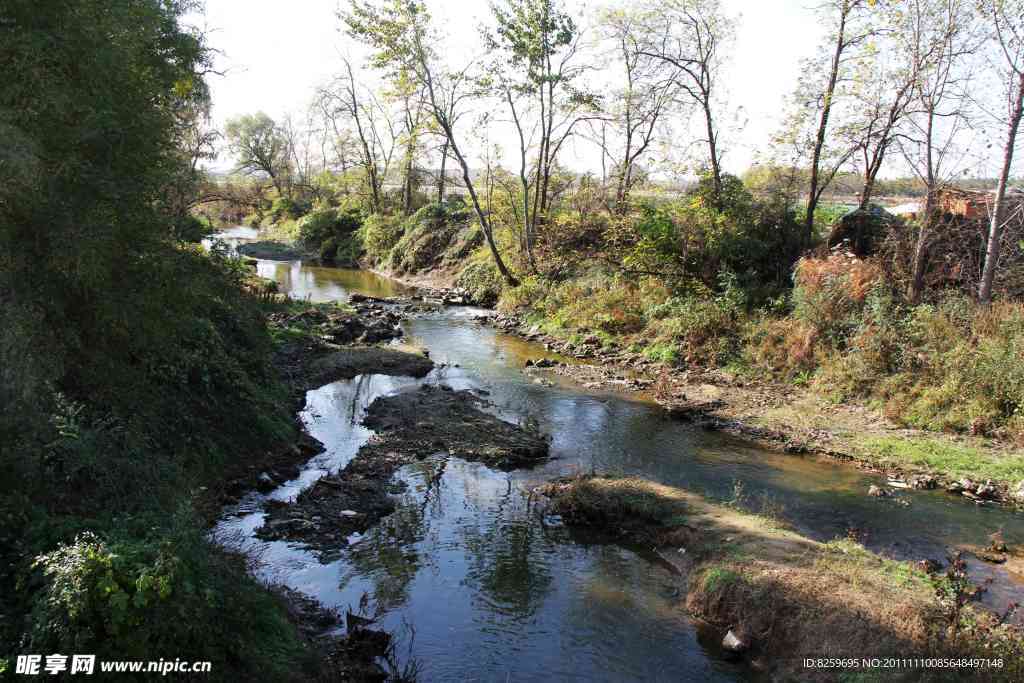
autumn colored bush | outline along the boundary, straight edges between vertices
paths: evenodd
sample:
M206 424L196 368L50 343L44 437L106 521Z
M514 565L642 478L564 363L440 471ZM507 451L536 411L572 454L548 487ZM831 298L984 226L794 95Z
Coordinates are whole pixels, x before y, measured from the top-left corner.
M827 342L843 346L850 335L858 328L866 299L873 289L882 286L882 271L875 263L844 254L833 254L825 258L802 258L795 267L793 295L794 317L812 326Z
M745 333L744 358L749 365L773 376L789 380L815 369L818 361L818 353L816 349L818 338L818 330L804 321L774 318L769 316L751 323Z

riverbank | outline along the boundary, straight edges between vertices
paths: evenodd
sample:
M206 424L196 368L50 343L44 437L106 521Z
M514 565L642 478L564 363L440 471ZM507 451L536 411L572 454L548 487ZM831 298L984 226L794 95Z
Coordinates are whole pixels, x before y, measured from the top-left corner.
M292 540L311 548L325 561L352 543L358 542L366 531L396 509L391 495L405 489L393 476L402 466L431 459L439 474L449 456L471 462L481 462L491 468L507 470L534 465L546 458L549 444L542 435L502 420L480 409L488 404L485 397L469 391L456 391L443 384L412 387L394 395L377 398L369 407L362 424L374 431L374 435L345 467L335 474L323 477L292 501L267 501L265 522L255 533L262 540Z
M903 427L889 420L880 410L860 404L830 402L811 389L790 384L768 382L715 368L674 368L603 342L594 336L571 341L543 332L540 326L513 315L496 314L479 318L480 323L543 345L553 353L580 361L576 363L542 363L527 370L531 373L549 372L569 377L589 388L634 394L663 405L668 415L703 428L730 432L774 451L824 457L885 475L893 482L891 488L944 488L954 495L970 498L976 504L1024 504L1024 454L1012 444L966 435L950 435Z
M692 421L697 426L736 434L771 450L826 458L887 476L892 482L889 492L902 488L941 488L979 504L1024 505L1024 454L1014 442L967 434L953 434L910 428L892 421L882 409L858 401L836 402L810 387L698 364L682 368L651 359L646 353L624 349L604 336L548 333L548 326L530 322L521 316L496 313L480 320L521 338L543 344L552 352L581 362L528 370L532 373L551 372L573 378L587 388L630 393L662 404L671 416ZM450 268L436 273L396 275L387 269L371 271L409 287L421 289L430 297L449 306L470 303L468 292L455 286L456 270Z
M297 437L229 467L222 480L206 486L204 508L211 520L227 505L254 491L268 492L297 477L311 458L323 451L323 445L307 432L296 414L304 407L306 392L329 383L368 373L422 378L435 366L419 349L391 342L401 338L400 314L369 299L348 305L320 304L288 300L272 304L266 319L275 347L271 363L286 389L287 408L294 413ZM412 674L395 663L390 633L370 628L371 620L358 615L342 615L285 586L271 585L266 590L276 599L306 651L306 675L311 680L388 680L395 681L412 680ZM337 634L342 622L346 625L344 635ZM388 671L380 666L381 660L387 664Z
M927 658L932 657L1002 659L1000 668L959 671L987 680L1019 680L1024 671L1024 636L1019 627L1004 625L997 616L964 605L973 589L963 585L962 575L955 563L939 575L937 565L897 562L877 556L850 539L819 543L792 531L778 519L746 513L725 505L712 504L694 493L640 479L582 476L554 481L536 490L546 500L545 517L576 527L605 531L611 541L652 548L678 573L683 590L678 608L717 627L723 650L780 679L841 680L851 672L840 668L809 670L803 659ZM926 670L912 666L918 676Z
M224 505L236 501L251 490L268 490L295 477L309 458L322 451L322 445L307 434L297 416L304 404L306 392L339 379L350 379L360 374L385 374L424 377L434 365L419 350L403 346L374 346L401 338L400 315L390 308L371 301L348 305L316 304L288 300L273 305L267 319L275 348L271 363L287 390L287 405L293 416L296 436L255 454L247 460L230 463L223 477L207 486L204 507L212 520Z

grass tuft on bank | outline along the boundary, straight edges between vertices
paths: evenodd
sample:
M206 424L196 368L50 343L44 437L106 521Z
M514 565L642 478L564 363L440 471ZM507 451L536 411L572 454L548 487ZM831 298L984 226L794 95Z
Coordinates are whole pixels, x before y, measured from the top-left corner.
M884 466L895 466L905 470L915 469L945 473L952 478L969 478L974 480L1015 481L1024 480L1024 453L997 447L981 447L927 437L879 437L862 437L854 442L858 452L866 459Z
M691 492L636 478L617 478L594 475L556 481L541 489L550 498L551 510L562 515L568 523L608 531L612 538L647 547L652 543L684 571L687 588L682 609L722 629L731 631L749 647L746 654L754 665L784 679L839 679L839 673L804 670L802 658L927 657L1003 657L1004 668L985 672L995 680L1019 680L1024 673L1024 632L982 609L956 606L965 589L945 575L928 575L913 565L880 557L849 538L821 544L782 527L771 519L712 503Z

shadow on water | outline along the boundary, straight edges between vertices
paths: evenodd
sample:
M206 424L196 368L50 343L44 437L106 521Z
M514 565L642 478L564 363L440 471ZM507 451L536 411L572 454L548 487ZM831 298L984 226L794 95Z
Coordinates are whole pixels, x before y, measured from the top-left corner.
M655 406L609 394L587 393L558 378L554 387L536 384L520 370L526 359L543 356L544 348L472 323L472 309L452 309L410 320L405 327L412 340L429 348L434 361L449 364L421 380L366 375L310 391L302 420L328 450L311 461L304 474L269 495L288 500L323 474L344 466L371 434L358 423L372 400L421 381L488 390L498 415L513 421L532 420L552 436L552 460L534 470L504 473L437 454L399 472L408 486L396 512L329 563L321 565L312 554L286 543L256 541L251 532L263 522L257 493L226 514L217 531L262 555L265 574L334 606L355 605L364 593L382 614L381 625L400 633L407 622L414 633L410 653L422 663L424 679L733 680L749 677L750 671L718 658L700 642L696 628L684 617L672 575L626 548L585 542L586 538L542 526L528 507L527 492L537 483L563 473L597 470L634 474L724 500L733 498L736 481L741 482L746 505L756 510L766 505L806 535L825 541L858 530L869 547L899 559L942 558L947 547L983 541L1000 528L1009 543L1024 543L1024 524L1018 514L997 508L977 509L938 492L907 492L908 507L865 495L877 478L847 467L764 451L740 440L666 420ZM344 299L350 290L382 297L401 293L394 283L369 273L260 261L260 273L276 279L291 295L315 300ZM985 600L997 607L1024 599L1024 590L1001 569L971 562L976 579L995 579Z

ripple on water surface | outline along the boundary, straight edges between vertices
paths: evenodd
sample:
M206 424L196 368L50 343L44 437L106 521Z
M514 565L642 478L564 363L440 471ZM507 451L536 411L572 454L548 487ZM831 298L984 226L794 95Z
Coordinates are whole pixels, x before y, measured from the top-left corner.
M754 509L769 507L804 533L823 540L845 535L851 527L865 533L868 546L902 559L941 558L947 546L979 542L1000 527L1009 543L1024 542L1024 526L1019 515L1000 509L976 509L938 492L908 492L909 507L865 496L867 486L879 479L850 468L763 451L741 441L667 420L649 404L609 394L585 393L558 378L554 387L538 385L520 371L526 359L546 355L544 348L475 324L466 309L453 309L407 322L408 337L428 348L435 362L449 364L422 380L369 376L332 384L309 393L302 417L311 432L328 447L299 478L269 495L289 499L324 473L343 467L371 434L358 423L373 399L422 381L489 390L495 414L512 421L531 420L552 436L552 460L535 470L504 473L437 455L400 471L409 486L396 512L329 564L320 564L310 553L282 542L262 543L251 537L263 518L256 495L223 520L217 531L262 554L264 573L334 606L356 605L365 592L384 614L381 623L404 640L399 652L420 660L425 680L639 680L733 680L750 676L748 671L714 657L682 614L673 576L631 549L592 543L563 529L545 529L528 507L527 492L536 483L566 472L598 470L635 474L725 500L733 497L739 481L745 504ZM277 280L293 296L315 300L345 299L350 290L381 297L402 293L399 285L367 272L314 268L295 263L260 261L260 273ZM986 599L995 606L1024 598L1020 586L999 569L972 565L979 579L987 573L996 579Z

